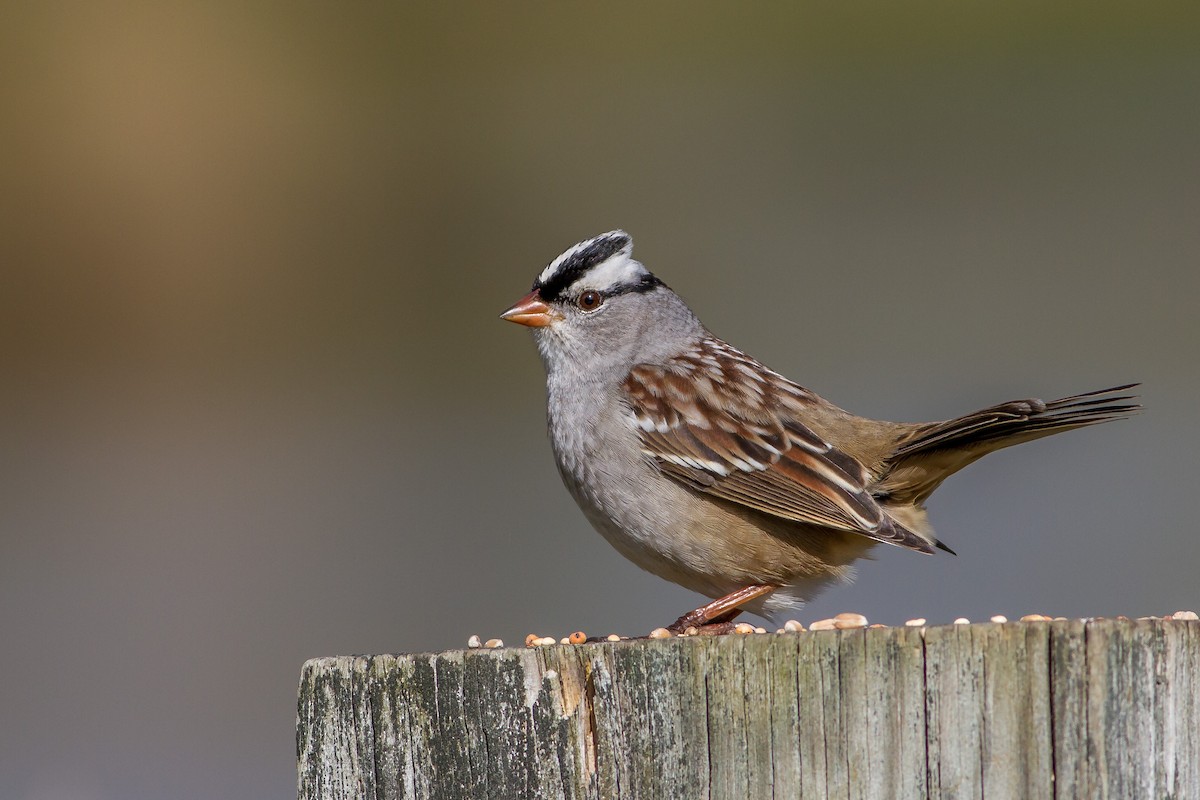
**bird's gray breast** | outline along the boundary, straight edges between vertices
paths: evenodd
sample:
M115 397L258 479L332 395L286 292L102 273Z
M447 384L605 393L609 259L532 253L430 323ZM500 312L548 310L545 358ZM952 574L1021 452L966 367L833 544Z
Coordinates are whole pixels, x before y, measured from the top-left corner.
M566 486L591 523L624 555L645 568L658 572L651 563L665 557L669 560L678 537L669 536L673 522L670 508L681 505L683 488L659 472L642 451L641 442L630 411L617 391L595 388L591 391L557 392L552 380L549 401L549 431L557 464Z

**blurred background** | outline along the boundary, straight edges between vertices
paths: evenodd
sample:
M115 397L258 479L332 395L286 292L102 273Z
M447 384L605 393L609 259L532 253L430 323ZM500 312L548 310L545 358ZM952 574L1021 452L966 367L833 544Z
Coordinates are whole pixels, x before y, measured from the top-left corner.
M560 485L545 436L543 372L527 332L496 319L552 257L576 241L618 226L634 234L637 256L685 297L714 331L795 380L859 414L906 420L945 418L1005 399L1058 396L1140 379L1148 411L1137 419L1022 446L990 457L948 482L931 502L933 521L958 558L879 548L853 584L829 590L799 615L804 623L847 610L893 625L912 617L1156 615L1200 607L1195 489L1200 379L1200 12L1195 4L807 5L474 4L450 6L124 2L5 5L0 33L0 187L0 796L22 800L294 797L294 693L302 662L313 656L461 648L472 632L520 645L526 633L647 633L701 600L635 569L591 531Z

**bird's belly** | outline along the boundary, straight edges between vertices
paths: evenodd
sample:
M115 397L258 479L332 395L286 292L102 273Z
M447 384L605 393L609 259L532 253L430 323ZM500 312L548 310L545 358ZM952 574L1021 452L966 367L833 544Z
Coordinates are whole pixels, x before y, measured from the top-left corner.
M567 486L590 522L618 552L646 571L714 599L752 584L770 584L793 587L794 592L781 594L779 600L789 608L815 594L822 585L850 576L849 564L870 549L872 541L860 535L806 527L698 494L644 464L591 463L606 471L605 480L573 481L565 468L562 473Z

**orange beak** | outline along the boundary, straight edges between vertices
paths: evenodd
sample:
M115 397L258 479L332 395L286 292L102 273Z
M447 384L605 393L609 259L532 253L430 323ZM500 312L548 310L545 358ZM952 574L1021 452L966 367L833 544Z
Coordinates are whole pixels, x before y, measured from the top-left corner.
M501 319L534 328L546 327L562 317L552 309L540 297L535 290L524 297L501 315Z

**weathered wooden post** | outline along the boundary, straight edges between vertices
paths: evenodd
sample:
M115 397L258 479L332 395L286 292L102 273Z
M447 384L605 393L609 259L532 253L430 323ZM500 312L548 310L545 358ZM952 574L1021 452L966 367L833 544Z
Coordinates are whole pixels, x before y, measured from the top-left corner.
M1200 799L1200 622L1152 619L1004 623L624 641L615 643L316 659L303 666L297 731L301 799L388 798L982 798Z

